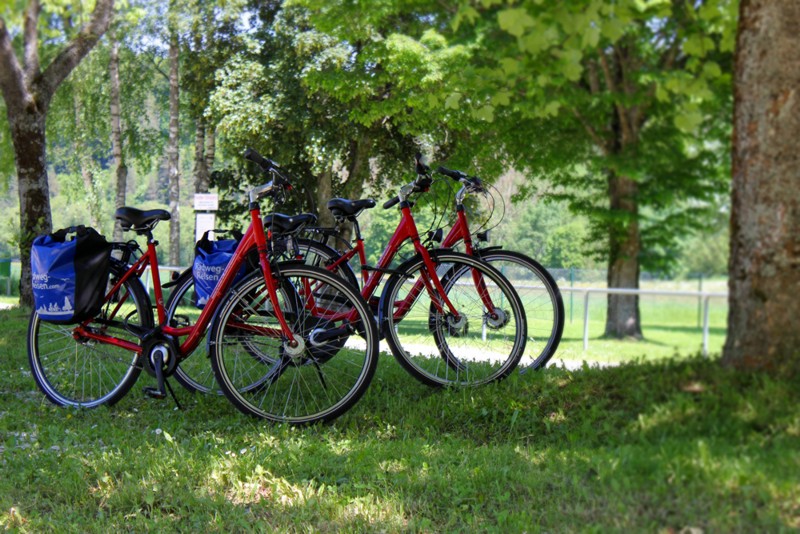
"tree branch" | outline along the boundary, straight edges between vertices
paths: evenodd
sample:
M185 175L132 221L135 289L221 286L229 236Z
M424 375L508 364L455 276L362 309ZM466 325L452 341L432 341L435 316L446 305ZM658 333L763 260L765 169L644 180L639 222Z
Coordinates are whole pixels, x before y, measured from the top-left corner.
M78 35L70 41L67 45L46 69L39 80L37 87L43 102L49 102L58 86L71 72L96 43L108 28L113 17L113 6L114 0L97 0L90 22L82 28Z
M608 155L608 149L607 142L600 136L580 112L577 108L570 108L573 114L583 126L589 136L592 140L600 149L604 155Z
M24 44L24 69L26 85L30 87L38 74L40 67L39 62L37 25L41 7L38 0L30 0L25 13L24 22L24 32L23 36Z
M622 140L623 145L633 141L632 133L629 121L624 106L616 101L618 90L616 79L611 72L610 67L608 63L608 59L602 49L598 49L598 53L606 84L608 89L615 101L614 104L622 131Z
M0 18L0 87L7 109L14 114L27 105L30 100L30 95L24 83L24 74L15 53L3 18Z

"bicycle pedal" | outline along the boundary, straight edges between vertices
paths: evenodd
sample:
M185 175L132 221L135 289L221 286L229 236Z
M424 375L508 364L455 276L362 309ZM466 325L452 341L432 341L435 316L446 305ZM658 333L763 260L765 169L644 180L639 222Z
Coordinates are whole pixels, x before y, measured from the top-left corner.
M148 397L158 399L163 399L167 396L166 392L162 391L155 387L146 386L143 387L143 391Z

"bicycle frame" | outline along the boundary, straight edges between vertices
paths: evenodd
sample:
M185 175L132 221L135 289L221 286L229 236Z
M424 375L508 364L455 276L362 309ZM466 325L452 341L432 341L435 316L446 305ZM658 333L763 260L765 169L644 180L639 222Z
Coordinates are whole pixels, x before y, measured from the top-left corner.
M453 247L461 241L463 241L465 246L465 250L468 255L474 255L475 249L474 249L468 223L463 205L457 205L457 218L455 223L442 242L442 248L448 248Z
M265 281L269 298L273 302L277 302L277 286L268 257L267 241L272 236L266 234L261 223L260 208L255 202L250 204L251 223L234 253L233 257L223 272L217 285L203 309L196 323L190 327L176 328L166 324L167 319L160 279L155 240L148 239L147 249L116 283L106 296L107 301L128 279L141 277L146 268L150 267L154 288L158 323L155 330L167 335L176 337L189 336L180 344L177 357L181 360L187 357L197 348L216 311L226 296L238 271L246 260L247 255L254 247L258 250L260 268ZM86 328L90 320L74 328L73 337L92 339L138 353L142 352L142 346L127 341L97 333ZM296 343L294 336L279 306L273 307L280 326L280 331L269 331L265 329L262 333L276 337L283 337L291 343ZM114 310L115 315L122 303L121 301Z
M422 245L414 219L410 209L411 205L408 201L402 201L400 205L401 219L379 259L376 268L368 269L374 272L370 275L366 267L366 257L363 239L358 234L355 246L326 268L333 270L351 259L357 254L362 267L361 273L363 284L361 295L367 300L373 296L382 279L383 275L405 241L410 239L416 252L423 260L425 267L420 273L420 280L416 281L407 295L402 301L394 303L393 317L402 318L409 311L412 305L423 289L427 290L437 311L441 313L448 311L456 318L460 317L459 312L447 296L427 248ZM478 284L482 300L490 306L491 301L480 273L473 272L473 277L481 278ZM487 308L493 310L494 306Z

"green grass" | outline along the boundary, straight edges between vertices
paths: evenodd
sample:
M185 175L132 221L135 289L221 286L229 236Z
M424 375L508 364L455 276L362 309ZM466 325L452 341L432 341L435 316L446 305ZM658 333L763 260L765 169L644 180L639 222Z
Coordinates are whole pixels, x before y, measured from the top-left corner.
M146 377L115 407L84 411L57 408L44 401L28 371L25 343L27 314L17 309L0 312L0 527L29 532L187 531L488 531L505 532L620 531L677 532L690 526L708 532L786 532L800 529L800 389L797 381L724 371L716 361L692 357L632 363L610 368L555 369L515 376L499 384L474 390L433 391L416 383L389 357L383 357L370 390L358 405L332 425L299 429L265 424L239 414L224 398L194 396L177 391L186 408L178 412L171 401L144 399L140 387L152 379Z

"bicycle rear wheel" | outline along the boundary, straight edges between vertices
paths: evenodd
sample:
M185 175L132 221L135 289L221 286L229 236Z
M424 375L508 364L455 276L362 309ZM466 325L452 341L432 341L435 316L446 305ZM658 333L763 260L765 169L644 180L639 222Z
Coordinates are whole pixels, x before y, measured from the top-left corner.
M524 351L526 340L526 324L524 311L518 295L500 272L477 258L454 252L439 250L430 253L441 279L446 295L459 314L457 318L447 310L440 312L433 302L430 293L420 286L420 280L428 276L422 257L413 258L398 268L401 273L390 278L381 297L381 319L386 340L398 361L413 376L429 386L477 386L504 378L514 370ZM481 280L494 309L488 309L479 294L475 279ZM400 311L404 305L411 307L404 312Z
M560 291L555 281L543 266L531 258L518 252L499 249L486 249L476 251L476 255L497 269L509 280L520 297L524 308L527 322L527 338L525 354L520 362L520 367L536 370L545 367L559 346L564 326L564 305Z
M136 381L142 369L139 354L107 343L73 337L74 325L60 325L42 321L34 310L30 319L28 333L28 353L31 370L38 387L50 401L57 405L90 408L105 404L112 405L127 393ZM153 328L153 317L149 299L138 278L132 278L120 286L119 290L107 298L101 312L87 324L87 329L138 344L139 340L132 332L136 331L140 333ZM125 273L123 266L112 263L109 287Z
M211 362L217 381L225 394L237 408L245 413L277 422L304 424L331 420L345 412L363 395L374 373L378 354L378 335L372 316L362 297L343 279L324 270L299 263L276 264L275 271L278 276L278 303L270 302L261 272L250 275L223 303L210 330ZM293 347L283 339L274 305L279 307L300 345Z

